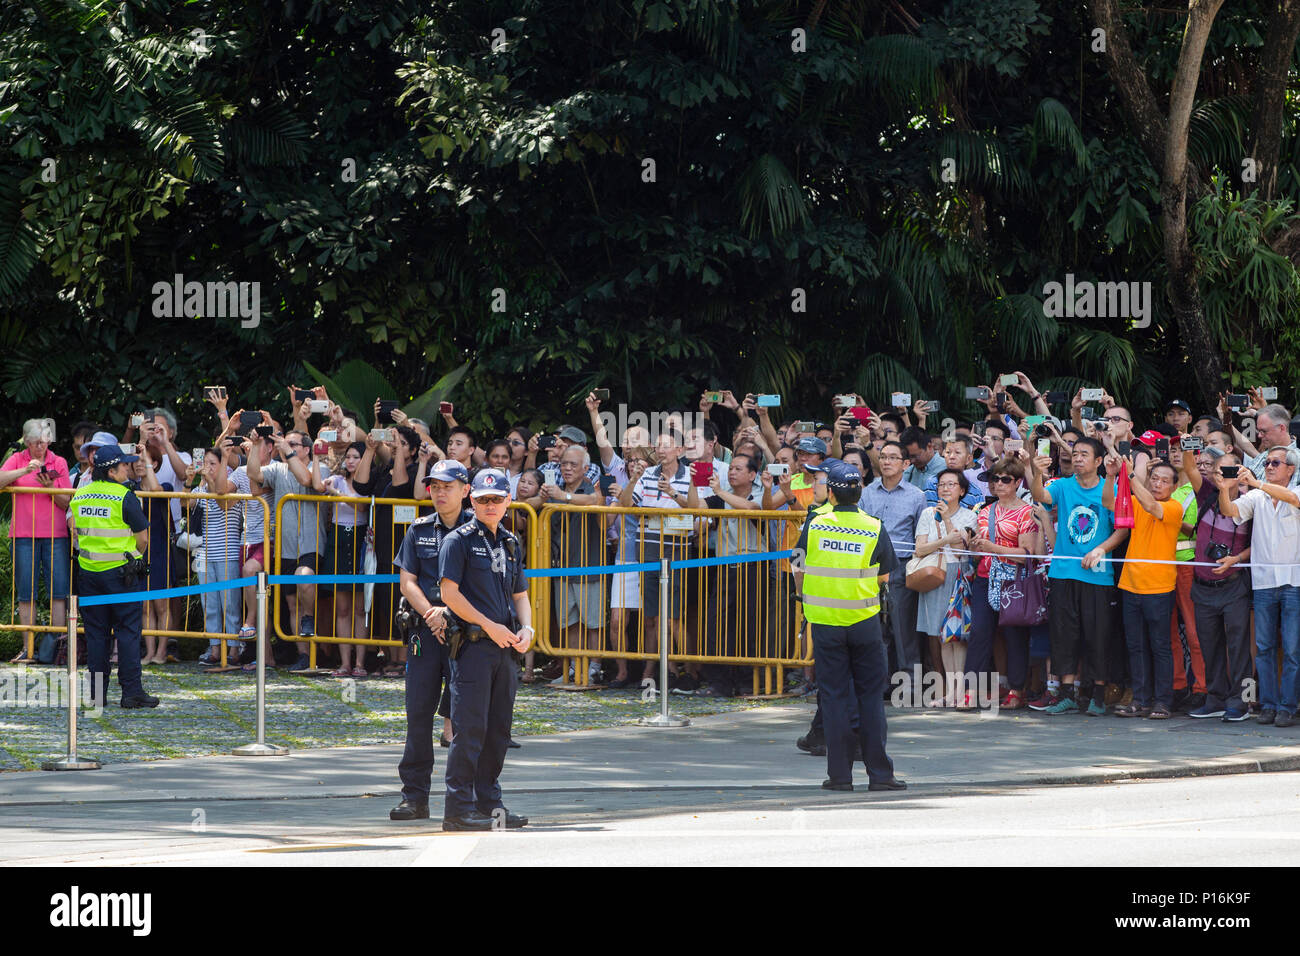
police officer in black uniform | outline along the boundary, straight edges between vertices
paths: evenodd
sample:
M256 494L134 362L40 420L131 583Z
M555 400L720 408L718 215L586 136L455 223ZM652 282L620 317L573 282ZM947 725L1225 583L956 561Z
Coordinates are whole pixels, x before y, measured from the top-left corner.
M406 668L406 699L407 731L405 749L399 767L403 799L390 813L391 820L427 819L429 794L434 763L433 727L443 681L449 674L446 638L448 615L440 595L439 560L444 538L457 527L474 518L464 499L469 486L469 474L463 465L449 458L433 465L425 479L436 511L412 523L393 562L400 574L401 601L396 616L408 645Z
M126 454L115 444L98 447L93 458L92 481L78 490L70 503L78 549L79 568L78 593L82 598L147 589L147 563L140 553L147 547L149 522L131 486L131 465L139 460L138 455ZM107 694L112 644L116 642L118 657L118 678L122 689L121 708L129 709L157 707L159 699L145 692L142 682L141 647L143 604L139 601L81 607L85 627L92 706L102 707Z
M509 742L517 675L517 655L526 652L532 640L531 611L525 584L523 554L519 539L500 525L510 501L510 485L505 472L495 469L482 469L474 476L470 496L475 518L445 536L440 555L441 596L450 613L451 701L455 731L448 759L443 830L517 829L527 824L527 818L510 813L502 802L499 780Z

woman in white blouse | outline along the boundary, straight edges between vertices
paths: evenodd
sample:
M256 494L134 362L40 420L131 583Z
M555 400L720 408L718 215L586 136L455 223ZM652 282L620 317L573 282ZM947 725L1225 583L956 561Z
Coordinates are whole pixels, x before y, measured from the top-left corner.
M943 643L941 639L945 617L961 571L963 557L953 552L967 550L967 534L976 527L976 512L961 505L961 499L969 492L969 481L960 469L946 469L937 475L938 505L925 507L917 524L915 557L923 558L941 549L946 566L946 579L940 586L918 595L917 629L928 636L932 661L942 660L944 670L945 706L954 706L953 692L954 685L947 675L963 674L966 654L966 634L959 639Z

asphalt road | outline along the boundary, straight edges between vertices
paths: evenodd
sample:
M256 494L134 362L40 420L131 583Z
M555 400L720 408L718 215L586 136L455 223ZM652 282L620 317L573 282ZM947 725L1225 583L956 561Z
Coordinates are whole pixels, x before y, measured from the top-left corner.
M924 784L902 793L828 793L809 786L617 789L593 787L515 793L510 807L532 818L526 830L482 835L443 834L437 820L395 824L386 819L392 797L242 799L0 807L3 865L404 866L488 865L887 865L963 867L1041 859L1055 847L1069 846L1072 858L1093 866L1251 867L1294 864L1300 857L1300 773L1284 772L1086 785L965 788Z

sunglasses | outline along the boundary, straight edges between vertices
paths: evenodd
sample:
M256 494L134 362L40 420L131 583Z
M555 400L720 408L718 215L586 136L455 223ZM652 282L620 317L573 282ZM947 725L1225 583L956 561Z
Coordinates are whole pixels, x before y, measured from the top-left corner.
M1265 467L1275 467L1279 468L1285 466L1289 463L1284 459L1280 460L1270 459L1265 461Z
M1002 483L1013 484L1019 481L1016 477L1009 475L997 475L989 477L990 484L997 483Z
M1132 420L1124 416L1114 415L1104 416L1104 420L1108 422L1129 422Z
M474 499L477 503L484 505L492 506L504 504L507 499L501 496L481 496Z

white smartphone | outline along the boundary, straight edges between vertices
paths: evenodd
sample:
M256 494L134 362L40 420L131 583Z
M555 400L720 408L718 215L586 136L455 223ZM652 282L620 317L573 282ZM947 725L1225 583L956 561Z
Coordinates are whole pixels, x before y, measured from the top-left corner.
M789 474L789 466L784 463L774 463L767 466L767 472L775 477L781 477Z
M1104 389L1096 388L1086 388L1081 390L1081 399L1086 402L1091 401L1101 401L1104 394Z
M910 393L900 393L892 396L891 402L894 407L905 407L910 408L912 404L912 399Z
M309 412L313 414L328 414L330 405L329 400L319 400L313 399L307 403Z
M337 442L338 438L337 430L331 429L321 430L319 434L319 440L329 443Z
M1004 450L1007 452L1017 452L1023 448L1023 440L1019 439L1007 439L1004 443Z
M835 396L834 403L835 407L840 408L850 408L857 407L859 403L854 395L843 394Z

